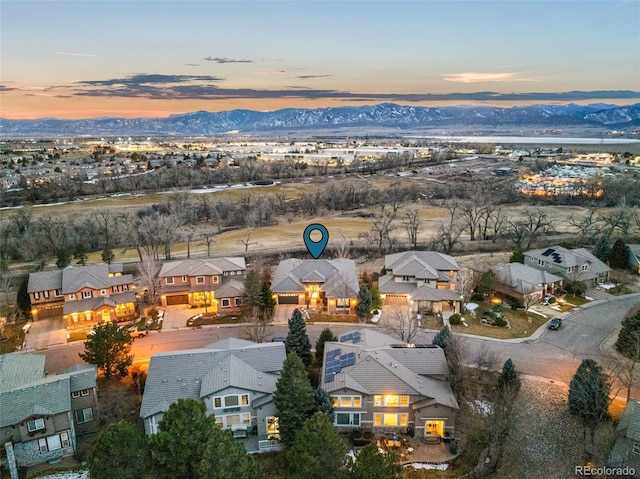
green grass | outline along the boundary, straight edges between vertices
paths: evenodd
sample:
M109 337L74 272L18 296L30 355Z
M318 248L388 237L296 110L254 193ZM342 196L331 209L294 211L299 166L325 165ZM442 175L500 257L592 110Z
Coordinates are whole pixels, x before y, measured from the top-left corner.
M564 298L564 301L571 304L575 306L580 306L582 305L591 302L582 296L576 296L572 294L567 293Z
M27 322L18 322L13 324L6 324L3 335L5 337L0 337L0 354L15 352L19 346L23 345L25 334L22 328Z
M188 321L186 325L192 327L197 327L206 325L229 324L234 324L242 322L243 319L241 313L234 313L236 314L219 315L209 314L205 314L201 317L190 323Z
M485 325L480 322L480 312L475 318L465 314L464 318L469 327L462 325L452 327L453 332L503 339L521 338L528 337L549 319L536 314L530 313L526 313L522 310L511 310L505 309L505 315L512 328Z

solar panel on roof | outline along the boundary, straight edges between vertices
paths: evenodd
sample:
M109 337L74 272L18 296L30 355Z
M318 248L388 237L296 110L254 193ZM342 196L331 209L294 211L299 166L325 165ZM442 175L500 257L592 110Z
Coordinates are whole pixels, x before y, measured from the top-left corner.
M554 251L555 250L550 248L546 250L542 253L542 257L543 256L547 257L548 256L554 252Z
M357 331L353 333L352 334L352 339L354 344L359 342L361 338L360 333L361 332Z
M340 336L340 342L345 342L352 339L352 337L353 333L350 333Z
M326 374L324 380L325 378L325 382L332 382L334 379L334 375L332 374Z

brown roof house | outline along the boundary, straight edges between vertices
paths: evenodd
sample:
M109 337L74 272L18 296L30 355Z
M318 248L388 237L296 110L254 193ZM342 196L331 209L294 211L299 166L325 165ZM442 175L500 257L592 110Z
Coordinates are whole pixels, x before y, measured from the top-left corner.
M327 310L329 312L350 312L357 304L357 297L359 289L358 278L354 261L350 259L335 259L331 260L317 259L299 259L291 258L280 262L274 276L271 288L279 304L287 304L306 305L310 308Z
M245 259L241 257L192 259L164 263L159 274L161 290L160 290L162 306L186 304L196 307L208 307L210 312L216 313L228 308L232 309L240 306L244 285L244 277L246 269Z
M100 322L132 320L138 314L132 274L123 274L123 264L115 263L111 264L99 263L85 266L69 266L61 270L32 273L29 276L28 291L32 307L32 315L35 320L63 316L67 323L68 328L86 328Z
M161 419L171 404L181 399L191 398L204 401L208 414L214 414L216 422L224 429L229 429L238 438L243 441L248 451L266 451L276 447L279 434L277 414L273 400L273 394L286 354L283 342L257 343L235 338L228 338L210 344L201 349L160 353L153 355L150 362L140 413L143 420L146 434L151 435L158 432Z
M0 356L0 445L4 450L3 458L13 477L17 477L17 468L30 466L55 460L76 453L76 436L95 431L99 425L98 420L96 386L97 370L94 365L79 364L58 375L45 375L45 355L12 353Z
M461 299L461 294L458 290L458 265L454 258L448 255L431 251L408 251L403 253L390 254L385 257L385 266L386 274L378 279L379 290L383 297L385 304L398 304L402 305L411 304L414 310L420 312L425 311L440 312L444 311L459 312Z
M335 426L344 430L363 429L383 433L413 432L416 437L442 438L453 436L455 421L459 406L446 379L448 370L443 350L437 346L422 346L398 344L398 340L368 328L341 335L338 342L326 342L325 347L321 387L333 397Z

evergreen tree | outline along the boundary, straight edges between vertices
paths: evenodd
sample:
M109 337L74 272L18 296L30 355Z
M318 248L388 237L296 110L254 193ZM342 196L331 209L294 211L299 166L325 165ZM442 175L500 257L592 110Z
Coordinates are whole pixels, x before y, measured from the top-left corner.
M257 272L254 270L249 270L246 274L244 282L244 287L242 297L242 304L248 314L252 317L260 315L261 297L261 284Z
M323 479L340 477L344 465L345 448L341 438L328 417L322 413L317 413L307 420L295 439L295 441L287 454L287 468L288 476L292 479Z
M512 388L516 391L520 389L520 382L519 375L510 357L504 364L502 371L498 376L498 384L500 388Z
M317 412L321 412L327 415L333 423L334 415L334 408L332 399L330 394L321 388L316 388L314 395L314 404L313 413Z
M98 369L102 371L107 379L112 377L121 378L127 376L129 367L133 361L133 356L130 354L132 339L129 333L126 329L120 329L116 323L103 323L94 326L93 333L88 336L85 342L85 349L84 353L79 353L80 358L88 363L97 365Z
M21 312L26 314L30 312L31 308L30 300L28 292L28 277L26 276L22 278L17 291L17 297L16 299L18 308Z
M228 430L222 430L219 426L213 425L209 433L208 438L197 472L200 479L259 479L259 471L255 461L252 457L248 455L244 446L233 438L232 433Z
M70 264L71 256L68 251L64 248L60 248L57 252L57 257L56 264L58 268L64 268Z
M307 368L312 362L311 343L306 331L306 324L299 309L296 308L288 322L288 334L285 341L285 345L287 354L294 352L302 361Z
M524 253L522 249L520 248L516 248L513 252L509 260L510 263L520 263L524 264Z
M623 355L631 359L640 359L635 357L639 349L637 344L640 340L640 310L634 314L625 318L622 322L622 326L615 344L616 350Z
M156 477L162 479L197 479L199 465L205 454L205 450L209 436L212 430L216 426L214 417L206 415L206 407L203 402L192 399L180 399L175 403L171 404L161 420L158 433L150 437L149 446L152 459L151 463Z
M365 321L368 317L372 307L372 298L371 293L364 283L360 288L358 295L358 303L355 309L356 314L360 321Z
M88 459L88 469L92 479L138 479L143 477L148 463L148 447L146 438L133 424L124 421L109 425L100 435Z
M276 303L275 299L273 298L273 294L270 288L270 283L265 281L262 285L260 293L260 316L262 320L269 321L272 317L275 309Z
M88 256L86 250L86 249L83 243L78 243L75 248L74 253L74 257L77 261L77 263L83 266L85 266Z
M482 301L489 294L493 285L495 274L492 270L488 270L480 276L476 286L475 292L471 299Z
M348 467L346 475L346 479L401 479L403 476L402 469L395 454L386 454L380 453L375 442L371 442L358 453L355 460Z
M598 364L593 359L584 359L570 382L568 400L570 413L579 417L582 420L584 428L590 430L593 441L596 426L609 418L608 408L610 403L609 395L610 393L610 385L608 381L608 376L603 372Z
M608 261L611 250L607 236L603 235L599 239L591 253L600 260L604 262Z
M445 351L451 339L451 331L449 327L445 325L436 334L432 342L432 344L436 345L440 347Z
M316 342L315 349L316 349L315 356L315 363L318 367L322 367L325 346L325 342L330 341L338 341L338 339L329 328L324 328L320 334Z
M102 260L104 263L111 264L115 258L115 255L110 247L109 248L108 244L102 252Z
M627 246L624 241L619 237L614 243L611 249L609 257L610 266L613 268L623 269L627 269L629 266L629 251Z
M310 383L304 364L297 354L292 352L287 355L279 378L276 384L276 390L273 395L274 403L278 412L280 438L285 445L293 444L297 432L301 429L308 414L314 408L314 390Z
M382 298L380 292L378 288L374 286L372 286L370 290L371 294L372 301L371 308L373 310L380 310L382 307L383 301L382 303Z

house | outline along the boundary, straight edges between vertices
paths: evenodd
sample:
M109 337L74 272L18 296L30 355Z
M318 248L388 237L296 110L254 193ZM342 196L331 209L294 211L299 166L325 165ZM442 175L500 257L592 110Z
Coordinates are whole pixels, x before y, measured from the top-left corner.
M610 454L607 466L614 468L632 468L636 471L640 471L640 403L635 400L630 400L627 405L618 425L616 431L616 438Z
M458 265L454 258L448 255L431 251L408 251L403 253L390 254L385 257L385 266L386 274L378 278L379 290L386 304L412 305L413 309L420 312L426 311L437 312L448 311L458 313L460 309L461 293L457 290L458 284Z
M245 445L249 451L259 450L259 440L268 441L279 437L277 414L273 400L273 394L286 354L283 342L257 343L235 338L228 338L208 345L201 349L161 353L153 355L150 362L140 413L143 420L146 435L156 434L163 415L172 403L187 398L201 400L205 403L208 414L214 414L216 422L224 429L229 429L241 436L248 436Z
M570 250L560 246L553 246L551 247L524 252L524 264L540 270L548 271L561 277L570 282L578 282L583 283L587 286L592 286L598 283L608 283L610 268L591 253L584 248L579 248Z
M30 273L27 289L32 307L31 313L34 320L61 316L66 320L68 328L85 328L101 322L133 320L138 313L132 274L122 274L124 265L117 263L110 264L100 263L84 266L69 266L61 270Z
M494 273L494 278L492 290L515 299L524 305L529 305L538 303L547 295L552 295L562 288L562 278L547 271L541 270L517 262L515 263L500 264L490 268Z
M453 437L456 415L459 407L450 387L446 380L448 369L443 350L439 346L409 345L398 344L398 340L371 329L361 329L340 336L339 341L325 343L321 387L332 396L334 407L334 424L339 429L346 430L364 428L380 433L411 432L417 437Z
M640 274L640 244L630 244L626 246L628 246L629 254L629 264L631 269L639 274Z
M329 312L349 312L356 306L359 287L355 264L354 260L344 258L331 260L317 259L298 259L292 258L281 261L276 270L271 287L278 304L284 304L307 305L308 308L325 309Z
M212 313L217 313L221 309L231 309L241 306L241 298L244 288L244 276L246 269L244 258L237 257L221 258L191 259L177 261L172 261L164 263L159 274L162 306L186 304L196 307L208 307Z
M12 353L0 356L0 447L4 447L4 454L10 470L52 461L76 453L76 436L96 431L99 426L97 419L98 415L96 387L97 370L95 365L77 365L58 375L45 375L45 355Z

